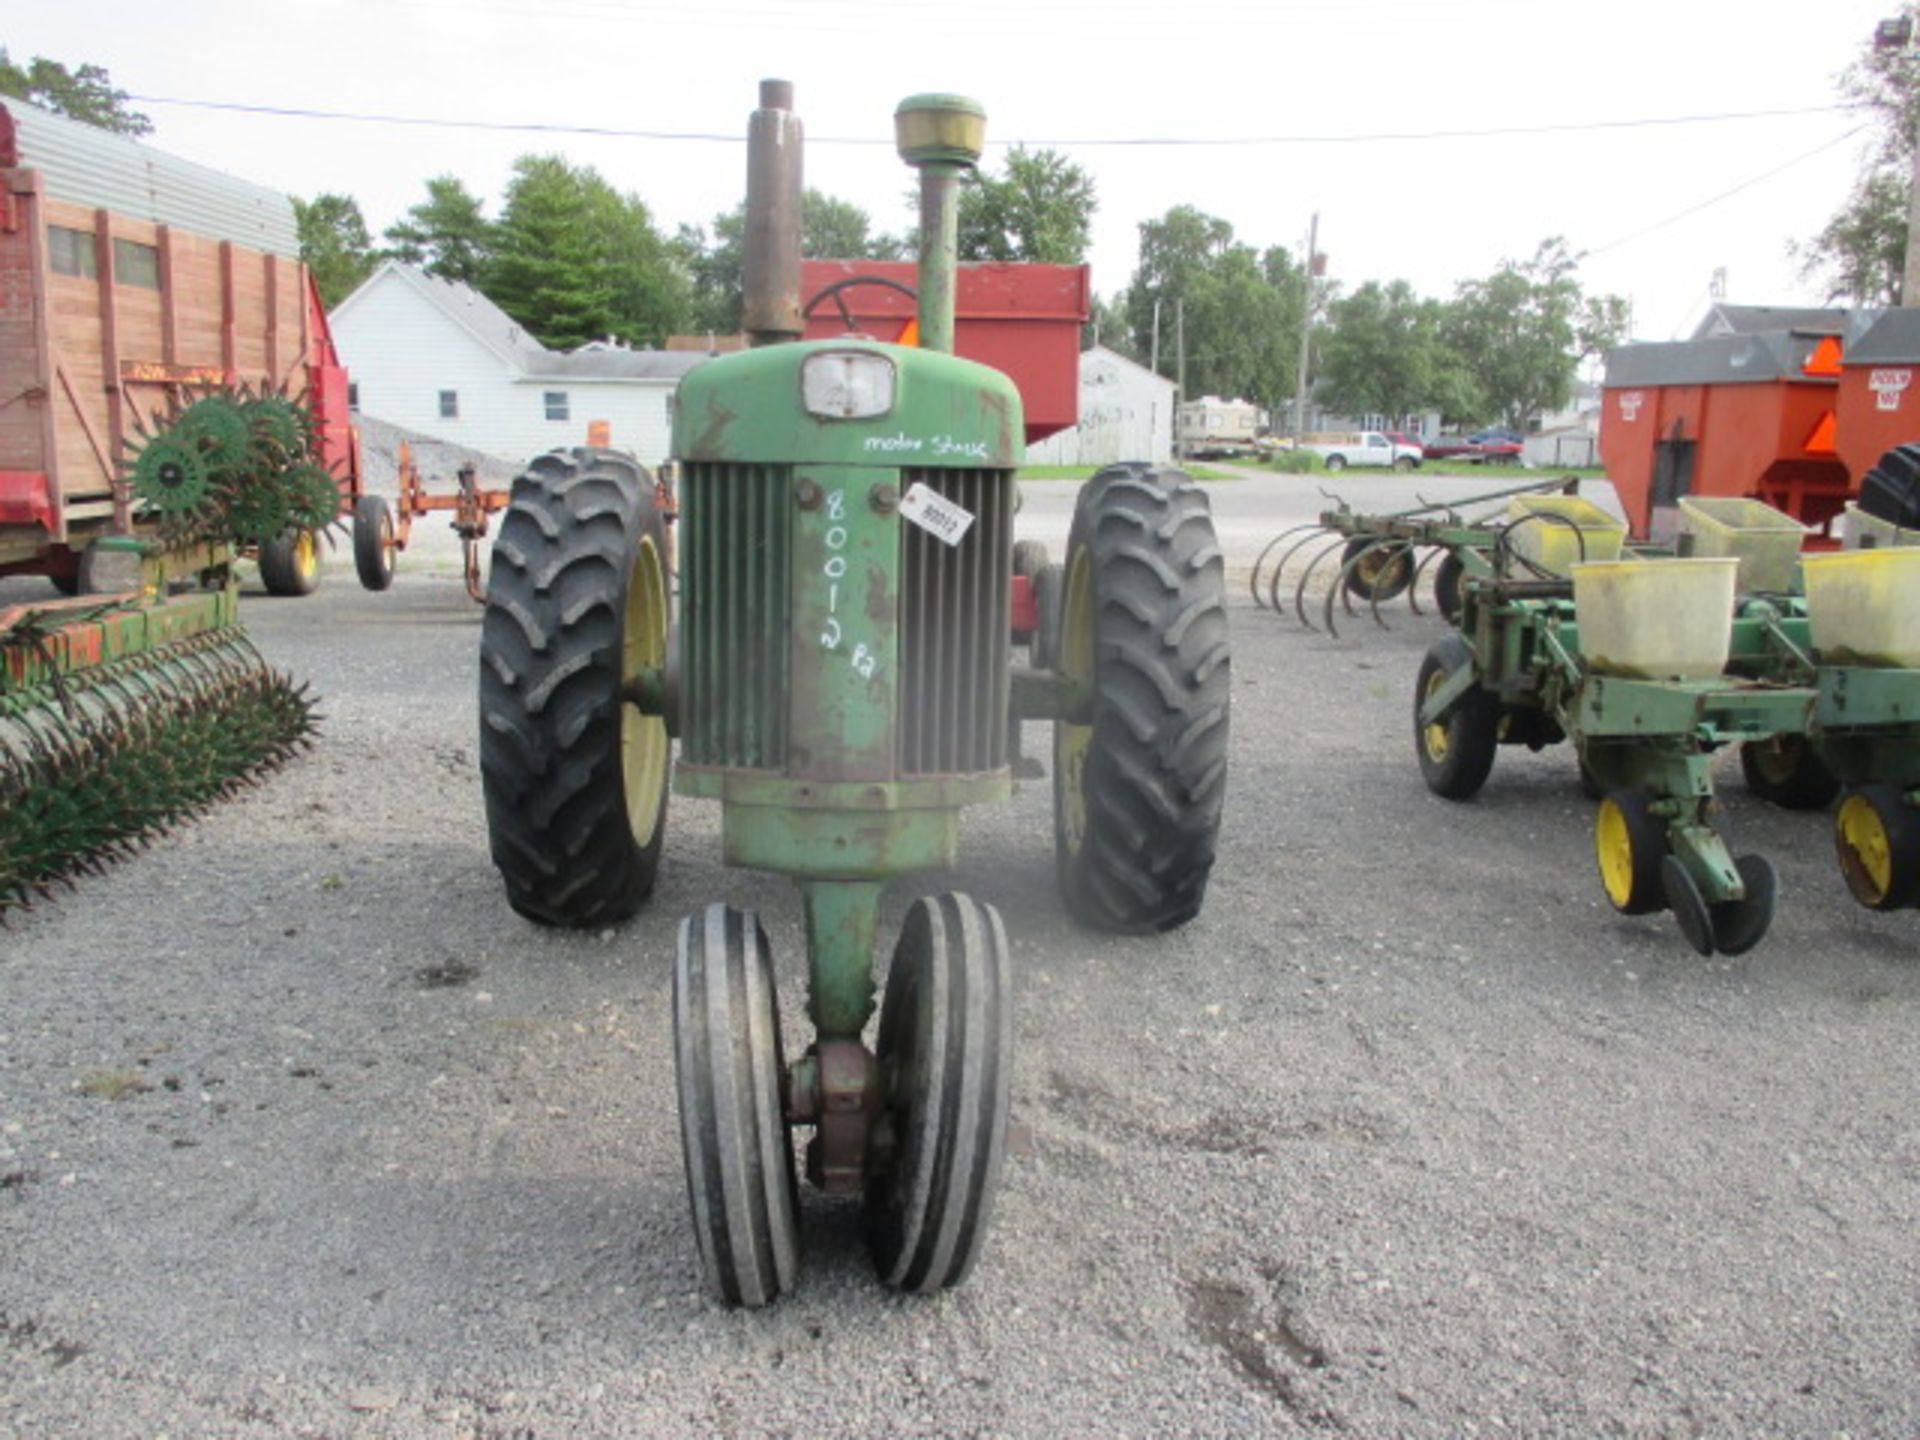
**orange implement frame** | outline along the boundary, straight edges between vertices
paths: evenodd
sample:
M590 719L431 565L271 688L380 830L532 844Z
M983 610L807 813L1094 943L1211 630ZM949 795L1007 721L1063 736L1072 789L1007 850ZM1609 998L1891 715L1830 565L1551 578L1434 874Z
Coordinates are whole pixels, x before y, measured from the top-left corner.
M464 579L469 596L477 603L485 603L486 594L481 572L482 543L490 531L490 516L508 507L511 491L479 486L476 467L469 463L456 470L456 490L450 494L429 491L408 443L402 442L398 450L398 495L391 547L396 553L406 550L414 520L434 512L452 512L451 527L461 540ZM677 505L670 479L663 468L655 477L655 502L670 526L677 515ZM604 445L609 442L605 430L590 434L590 443Z

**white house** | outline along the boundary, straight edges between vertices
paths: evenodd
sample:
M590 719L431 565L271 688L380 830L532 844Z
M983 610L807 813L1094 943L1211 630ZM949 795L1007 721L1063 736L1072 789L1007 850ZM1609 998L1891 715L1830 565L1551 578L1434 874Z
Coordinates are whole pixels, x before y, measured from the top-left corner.
M1096 346L1080 354L1079 425L1027 447L1027 463L1034 465L1095 465L1142 459L1157 465L1171 462L1177 384L1104 347Z
M483 295L466 285L433 277L416 268L388 260L332 311L329 317L337 347L351 378L353 407L361 413L517 463L553 448L586 442L589 422L608 421L614 448L631 451L644 463L656 464L668 456L672 397L680 377L709 358L701 352L638 351L598 343L565 353L548 350Z

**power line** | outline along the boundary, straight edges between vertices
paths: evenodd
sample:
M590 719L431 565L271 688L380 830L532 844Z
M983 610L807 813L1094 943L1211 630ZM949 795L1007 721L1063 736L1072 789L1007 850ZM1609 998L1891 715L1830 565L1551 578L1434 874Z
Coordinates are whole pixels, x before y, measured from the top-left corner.
M1056 138L1024 137L989 140L990 144L1064 147L1203 148L1390 143L1616 131L1724 123L1848 112L1866 107L1849 103L1698 115L1419 131L1397 131L1202 138L1160 136ZM129 95L132 103L202 109L288 118L414 127L552 134L568 134L681 142L744 144L743 134L431 117L351 112L148 95ZM892 146L892 137L808 137L811 145Z
M1760 174L1754 176L1722 192L1663 219L1603 245L1582 252L1582 260L1619 248L1678 222L1722 202L1817 156L1865 132L1870 127L1861 125Z

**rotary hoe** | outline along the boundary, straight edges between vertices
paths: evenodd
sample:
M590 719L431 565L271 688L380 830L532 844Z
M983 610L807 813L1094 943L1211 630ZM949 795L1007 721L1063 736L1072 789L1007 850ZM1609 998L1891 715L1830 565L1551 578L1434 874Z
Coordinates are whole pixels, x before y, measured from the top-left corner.
M150 842L171 826L261 775L306 743L314 722L311 697L265 665L238 624L234 561L238 546L280 547L313 543L339 519L340 485L322 464L308 410L285 392L240 388L211 388L138 422L122 468L136 521L131 534L103 537L88 548L73 598L0 608L0 915Z

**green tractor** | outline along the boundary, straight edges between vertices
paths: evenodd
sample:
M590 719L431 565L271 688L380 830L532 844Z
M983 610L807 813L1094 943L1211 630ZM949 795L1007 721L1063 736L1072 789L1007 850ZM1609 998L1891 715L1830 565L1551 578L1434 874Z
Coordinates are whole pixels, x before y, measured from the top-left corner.
M882 893L892 878L954 867L961 807L1011 797L1023 718L1052 721L1058 879L1075 915L1108 931L1149 934L1199 913L1221 818L1227 750L1229 670L1223 567L1205 494L1184 474L1131 464L1103 470L1080 493L1064 566L1014 544L1015 474L1025 452L1021 396L1006 375L953 355L956 184L981 153L985 119L977 104L952 96L914 96L895 115L900 154L923 174L917 348L854 338L799 343L799 129L784 82L767 82L751 127L746 320L756 348L707 363L681 383L672 438L680 478L677 568L658 488L637 463L605 450L543 456L517 481L495 545L482 643L482 764L493 855L514 909L543 924L598 927L632 914L653 889L670 791L721 802L725 861L793 877L804 899L813 1041L789 1063L781 1036L771 944L756 914L717 902L679 924L673 1022L684 1155L696 1239L710 1287L723 1302L757 1307L793 1287L799 1252L793 1126L811 1127L807 1177L829 1194L860 1198L879 1275L892 1287L929 1294L962 1281L981 1252L1004 1150L1012 1063L1009 943L995 907L962 892L915 899L895 947L872 1046L863 1037L875 1009L874 961ZM1031 592L1043 599L1029 664L1013 664L1013 609Z

